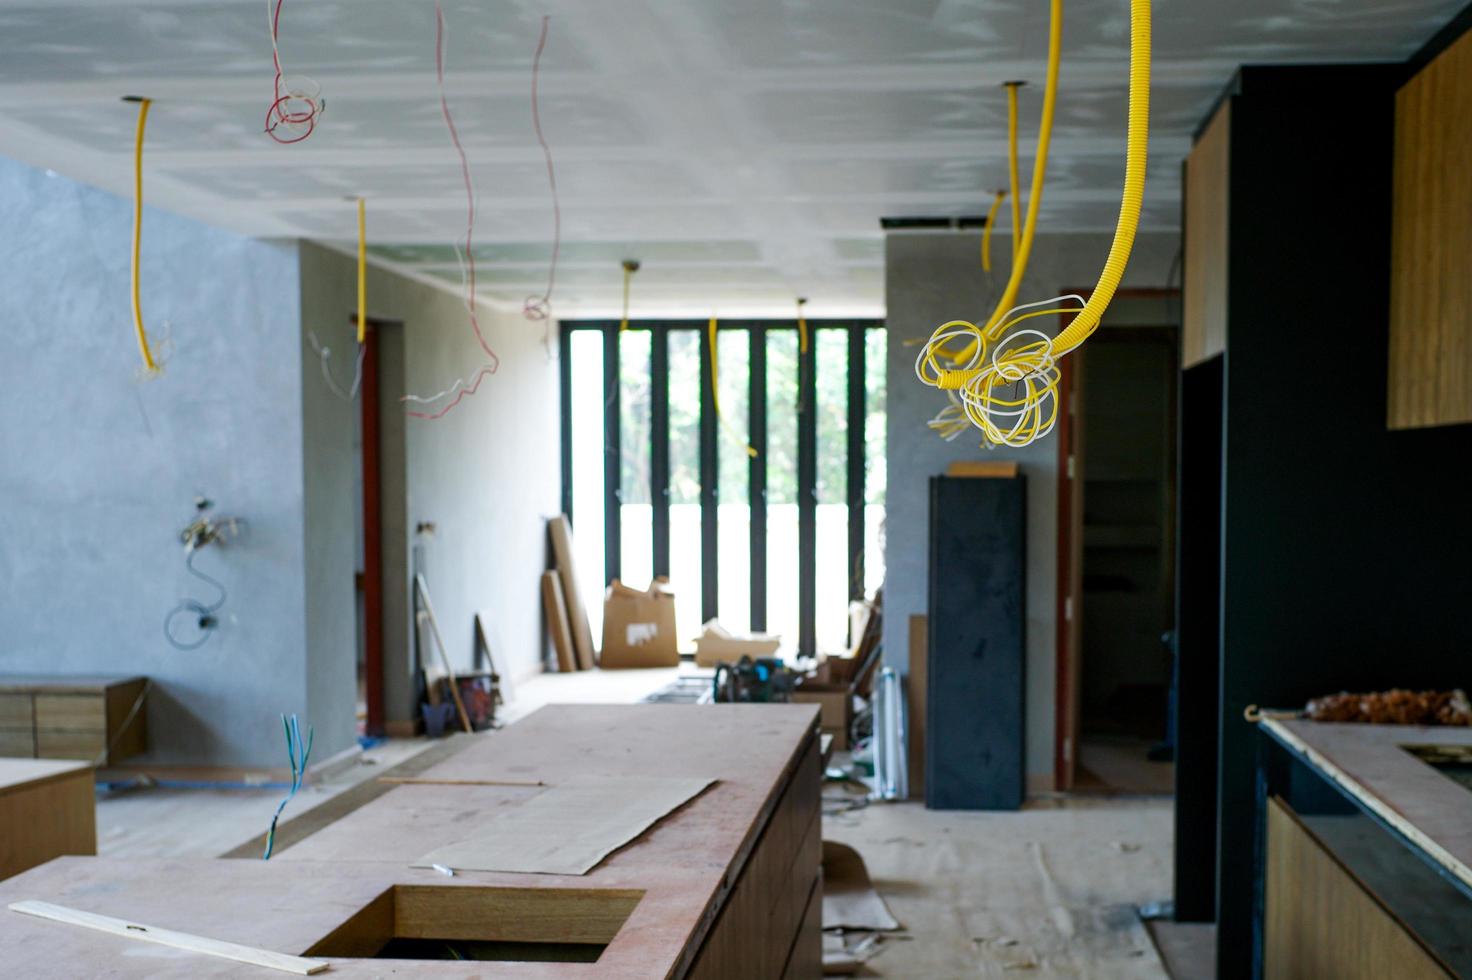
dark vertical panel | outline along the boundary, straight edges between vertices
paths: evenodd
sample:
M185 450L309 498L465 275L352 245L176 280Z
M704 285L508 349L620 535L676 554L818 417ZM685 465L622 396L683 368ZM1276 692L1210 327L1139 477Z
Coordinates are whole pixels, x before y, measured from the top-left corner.
M1177 574L1175 651L1176 663L1175 730L1176 734L1174 912L1177 921L1208 922L1215 919L1218 717L1220 653L1220 608L1223 355L1218 356L1181 373L1178 442Z
M651 325L651 483L653 572L656 577L669 575L670 561L670 506L669 491L670 469L669 446L669 377L668 330L661 325Z
M604 487L605 581L610 582L620 577L621 557L621 437L619 331L616 323L603 326L604 356Z
M561 441L561 510L571 521L573 496L572 487L573 468L572 463L571 376L571 328L568 322L560 322L559 328L560 417Z
M758 454L749 461L751 628L755 631L766 631L767 601L766 575L767 561L767 478L768 456L766 406L766 327L760 323L753 323L749 329L749 444Z
M866 363L865 326L861 321L848 326L847 456L847 489L849 599L861 599L864 593L865 469Z
M1018 809L1025 796L1024 735L1025 651L1025 479L930 478L928 642L924 788L926 807L938 809Z
M714 380L712 373L710 329L702 329L700 335L701 372L700 451L699 467L700 481L702 555L702 618L708 620L718 616L718 476L719 470L718 441L718 420L716 416Z
M799 348L798 472L797 493L799 529L799 653L806 656L815 654L816 572L816 492L817 470L816 395L816 352L815 333L810 323L810 339L806 353Z
M1252 858L1260 845L1254 777L1258 731L1241 718L1247 704L1294 707L1313 696L1345 689L1449 688L1465 682L1466 650L1472 647L1472 619L1464 611L1472 586L1472 519L1461 462L1472 453L1472 426L1393 432L1386 428L1391 159L1397 66L1318 66L1245 68L1233 102L1229 219L1230 241L1225 389L1218 804L1218 977L1249 976L1257 939ZM1335 312L1332 343L1303 327L1302 289L1330 281L1354 283L1354 302ZM1307 383L1282 385L1284 364L1313 364ZM1355 153L1344 153L1350 131Z

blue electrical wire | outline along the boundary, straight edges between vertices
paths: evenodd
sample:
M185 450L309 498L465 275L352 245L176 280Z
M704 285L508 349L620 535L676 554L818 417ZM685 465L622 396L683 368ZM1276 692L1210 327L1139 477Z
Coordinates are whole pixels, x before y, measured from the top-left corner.
M282 715L292 779L288 794L282 800L276 809L268 832L263 859L267 861L271 857L274 845L274 838L279 818L285 807L297 793L303 781L314 737L314 730L310 725L305 741L303 741L297 716L294 714L289 717Z

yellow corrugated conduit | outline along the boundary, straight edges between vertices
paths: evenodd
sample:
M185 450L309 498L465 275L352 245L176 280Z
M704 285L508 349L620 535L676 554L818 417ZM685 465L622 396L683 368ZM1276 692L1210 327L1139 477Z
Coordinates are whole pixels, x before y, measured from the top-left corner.
M916 373L924 383L959 395L966 419L982 431L989 445L1025 446L1047 434L1057 422L1058 358L1075 349L1094 332L1117 289L1130 256L1139 221L1147 161L1150 70L1150 0L1131 0L1130 78L1126 170L1121 207L1114 237L1100 277L1087 302L1078 297L1063 297L1012 307L1020 280L1015 267L998 310L983 328L966 321L950 321L937 329L916 360ZM1034 170L1034 196L1030 201L1019 254L1019 264L1025 262L1032 244L1040 171L1053 106L1051 98L1056 68L1053 57L1061 32L1061 0L1052 0L1053 20L1050 36L1049 93L1044 96L1045 128L1039 139L1039 157ZM1033 328L1010 329L1030 318L1071 311L1057 304L1073 298L1083 305L1056 338ZM947 357L948 346L967 343L959 355Z
M143 175L142 166L145 131L151 100L146 98L129 97L126 101L137 101L139 108L136 129L134 159L134 206L131 251L131 273L130 277L131 305L137 343L146 374L150 375L158 373L160 369L151 351L141 312L140 285L140 262L143 195Z

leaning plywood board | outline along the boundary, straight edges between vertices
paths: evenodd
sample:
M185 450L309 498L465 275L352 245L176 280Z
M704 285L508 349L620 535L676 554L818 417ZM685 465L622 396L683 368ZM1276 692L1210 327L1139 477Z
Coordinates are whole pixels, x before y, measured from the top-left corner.
M475 614L475 625L478 641L485 652L495 678L496 688L503 703L510 703L515 700L514 684L504 650L499 643L492 643L492 620L490 612L480 611Z
M542 597L547 626L555 653L559 672L570 672L576 669L575 654L565 600L558 572L549 570L542 574Z
M655 823L702 792L714 780L694 778L627 777L607 780L583 778L550 787L517 806L506 808L482 823L474 836L433 850L413 863L415 867L445 866L456 870L575 875L584 875L613 851L633 840Z
M594 645L583 597L578 586L574 560L570 526L566 515L558 515L550 520L548 525L555 563L561 580L577 663L578 669L591 669L594 665Z

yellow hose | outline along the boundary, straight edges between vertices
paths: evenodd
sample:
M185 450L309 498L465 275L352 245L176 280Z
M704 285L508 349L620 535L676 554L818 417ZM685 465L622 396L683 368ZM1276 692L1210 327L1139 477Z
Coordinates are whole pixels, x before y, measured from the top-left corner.
M1151 45L1151 0L1131 0L1131 48L1126 170L1121 207L1112 244L1098 282L1082 310L1054 340L1054 354L1061 355L1076 348L1097 328L1121 281L1131 253L1139 222L1145 182L1148 145Z
M357 301L358 305L357 328L357 341L360 345L365 343L367 322L366 311L366 279L367 275L366 262L367 251L366 244L366 219L364 199L358 198L357 204L358 243L357 264Z
M797 319L799 335L799 350L800 354L807 354L809 347L809 335L804 313L804 307L807 302L807 298L798 298L796 302L797 306Z
M1001 205L1008 193L1004 190L1000 190L995 193L995 197L987 215L982 237L981 260L983 271L991 272L991 263L990 246L997 215Z
M634 273L640 268L640 263L634 260L623 260L622 265L623 272L622 297L622 312L619 330L622 332L627 330L629 326L629 310L631 281Z
M140 295L140 255L143 190L142 160L146 121L152 100L143 98L139 100L139 111L136 130L134 161L134 214L131 253L131 302L136 338L146 372L153 374L159 370L151 352L142 317Z
M754 458L758 456L758 452L741 438L724 418L721 411L719 397L718 354L718 319L713 314L708 321L708 342L710 362L710 372L712 401L717 421L726 426L731 433L743 442L747 456Z
M1011 198L1012 224L1012 260L1015 266L1020 244L1017 231L1021 225L1021 203L1018 195L1020 182L1019 169L1018 130L1018 90L1022 82L1007 82L1006 86L1008 97L1009 135L1009 181Z

